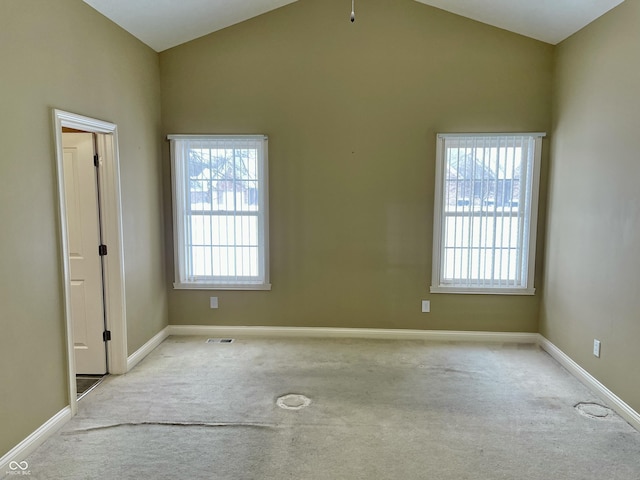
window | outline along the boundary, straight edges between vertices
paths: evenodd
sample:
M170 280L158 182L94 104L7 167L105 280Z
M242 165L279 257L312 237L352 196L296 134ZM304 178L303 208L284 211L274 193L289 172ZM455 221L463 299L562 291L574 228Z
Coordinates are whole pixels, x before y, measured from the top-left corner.
M543 133L517 134L439 134L437 143L432 293L534 294L533 283L540 161Z
M188 289L207 289L270 290L268 270L268 242L267 139L264 135L240 136L220 136L170 135L173 173L174 235L175 257L175 288Z

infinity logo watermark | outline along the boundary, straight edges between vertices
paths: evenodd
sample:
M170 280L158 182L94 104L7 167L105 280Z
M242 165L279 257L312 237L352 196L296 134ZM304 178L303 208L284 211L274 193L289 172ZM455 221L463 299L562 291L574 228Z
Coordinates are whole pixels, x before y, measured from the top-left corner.
M15 461L11 461L9 464L10 471L5 472L10 475L31 475L31 471L27 469L30 467L26 461L19 462Z

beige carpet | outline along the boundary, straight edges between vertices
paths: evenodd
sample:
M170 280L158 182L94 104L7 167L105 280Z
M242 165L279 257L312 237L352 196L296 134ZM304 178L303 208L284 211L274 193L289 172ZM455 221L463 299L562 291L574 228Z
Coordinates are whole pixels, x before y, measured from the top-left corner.
M610 410L593 405L601 402L538 347L369 340L281 339L238 339L232 344L207 344L202 337L171 337L127 375L109 377L79 403L79 415L27 459L32 479L428 479L440 480L557 479L640 480L640 434ZM289 394L302 394L311 400L308 406L290 399L295 411L278 407L277 398Z

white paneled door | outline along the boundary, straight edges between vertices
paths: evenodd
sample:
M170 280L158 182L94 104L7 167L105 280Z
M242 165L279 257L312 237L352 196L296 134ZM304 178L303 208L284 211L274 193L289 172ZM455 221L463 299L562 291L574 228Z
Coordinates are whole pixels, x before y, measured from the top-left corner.
M104 374L107 370L105 344L102 334L105 330L104 315L102 264L99 252L100 240L100 223L96 167L94 165L94 141L92 133L63 133L64 179L69 252L71 314L73 326L73 339L75 355L76 374Z

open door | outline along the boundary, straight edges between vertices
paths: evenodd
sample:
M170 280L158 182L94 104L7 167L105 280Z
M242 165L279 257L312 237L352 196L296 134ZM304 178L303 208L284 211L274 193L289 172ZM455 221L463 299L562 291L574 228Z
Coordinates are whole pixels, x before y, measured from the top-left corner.
M69 286L76 374L91 375L101 375L107 373L107 366L105 340L103 334L106 330L103 292L102 249L100 217L99 188L95 158L95 134L75 132L63 134L64 182L70 280Z

